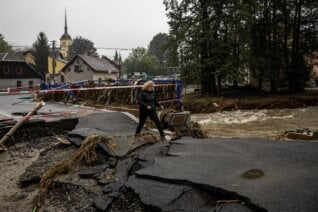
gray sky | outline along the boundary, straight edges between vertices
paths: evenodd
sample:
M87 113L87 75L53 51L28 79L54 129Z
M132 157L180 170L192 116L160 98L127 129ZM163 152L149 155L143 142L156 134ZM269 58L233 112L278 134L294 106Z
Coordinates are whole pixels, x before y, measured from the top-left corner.
M59 40L64 31L64 8L67 8L68 33L73 37L80 35L93 41L96 47L107 47L126 48L147 47L154 35L160 32L168 32L169 28L167 22L163 0L0 0L0 33L4 35L5 39L11 43L15 43L21 45L32 45L40 31L44 31L49 40ZM112 57L115 50L98 50L99 54L106 55ZM120 52L124 58L128 55L127 51Z

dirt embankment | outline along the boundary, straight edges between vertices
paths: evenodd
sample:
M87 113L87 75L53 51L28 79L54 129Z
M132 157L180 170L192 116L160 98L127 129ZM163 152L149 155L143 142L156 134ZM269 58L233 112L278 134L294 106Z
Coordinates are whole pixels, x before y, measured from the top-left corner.
M314 93L305 93L294 95L277 95L255 96L244 96L216 97L204 97L196 95L186 96L183 101L185 110L189 110L193 113L210 113L224 111L229 110L264 109L274 109L295 108L299 108L318 105L318 92Z

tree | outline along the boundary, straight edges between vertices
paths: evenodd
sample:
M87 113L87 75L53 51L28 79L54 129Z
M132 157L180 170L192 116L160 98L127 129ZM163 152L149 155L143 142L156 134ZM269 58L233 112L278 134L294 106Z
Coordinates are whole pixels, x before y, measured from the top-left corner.
M33 45L34 55L36 66L35 66L39 73L41 73L44 78L47 73L48 67L48 57L50 54L50 48L48 42L48 40L44 32L40 32L38 36L37 35L37 39Z
M257 0L254 9L254 19L251 25L251 49L250 54L253 56L250 58L252 74L259 79L259 87L262 88L262 82L265 80L270 82L270 87L272 92L276 92L277 88L281 87L288 86L290 92L297 92L303 90L305 83L309 78L309 73L305 63L305 57L309 57L317 47L317 17L317 4L310 0L305 1L301 0L284 0L282 1L268 0L263 1Z
M158 33L158 34L154 36L149 45L148 49L149 53L155 55L157 58L160 66L163 66L169 63L170 59L171 58L169 58L171 54L169 49L167 49L167 47L168 35L165 33Z
M188 69L189 64L194 70L198 70L202 93L207 95L214 96L218 95L217 85L216 87L217 65L219 62L213 60L218 58L216 49L220 47L221 42L219 31L223 23L221 21L223 1L200 0L198 1L184 0L180 1L176 0L164 0L168 13L170 29L170 42L174 42L174 45L179 53L181 69L184 70ZM187 72L183 72L182 75L186 73L191 75L189 71Z
M190 0L165 0L166 9L169 20L170 30L168 38L168 43L177 57L181 68L183 78L190 79L197 75L200 81L203 94L215 96L218 92L222 80L231 81L236 85L244 80L247 74L258 80L259 89L263 89L263 82L269 82L271 91L275 92L280 88L288 86L291 92L296 92L303 89L308 78L308 64L305 59L310 57L313 51L317 50L318 38L317 34L318 28L318 18L317 1L311 0L284 0L280 1L272 0L200 0L196 1Z
M132 50L128 57L124 62L123 69L126 74L132 74L135 72L146 73L149 75L156 75L158 71L159 67L158 66L158 62L157 58L153 55L149 54L146 49L142 47L138 47L138 48Z
M72 44L70 48L70 59L78 54L85 54L91 56L98 56L98 54L93 42L86 38L80 37L82 36L79 36L75 37Z
M115 52L114 60L115 62L119 61L119 56L117 50Z
M0 53L9 52L13 52L12 48L11 47L5 40L3 35L1 33L0 36Z

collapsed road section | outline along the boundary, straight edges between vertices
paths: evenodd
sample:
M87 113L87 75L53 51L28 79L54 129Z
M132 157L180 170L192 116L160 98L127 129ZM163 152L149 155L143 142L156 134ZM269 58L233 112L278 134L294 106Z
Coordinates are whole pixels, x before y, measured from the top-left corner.
M148 131L138 138L133 135L136 123L124 114L117 112L110 113L96 113L80 117L75 129L62 136L75 145L68 145L52 142L55 138L49 137L44 141L33 140L32 148L39 149L40 153L18 178L21 193L25 195L15 199L17 205L24 198L33 200L31 210L58 211L210 211L317 211L318 184L316 180L318 176L318 147L315 141L306 142L294 141L274 141L262 139L220 139L214 138L198 139L190 137L183 137L177 140L168 142L160 142L158 134ZM24 144L30 146L30 141L21 141L20 145ZM6 210L10 212L10 205L6 205Z

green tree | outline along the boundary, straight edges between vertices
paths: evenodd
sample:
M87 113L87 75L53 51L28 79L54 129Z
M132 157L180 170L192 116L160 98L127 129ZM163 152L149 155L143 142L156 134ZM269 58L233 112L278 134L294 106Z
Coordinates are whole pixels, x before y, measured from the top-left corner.
M254 8L253 19L251 26L250 61L252 73L254 77L258 78L260 88L262 88L262 82L265 80L270 82L270 87L272 92L276 92L277 88L288 86L291 93L303 90L306 82L309 78L309 72L305 61L305 57L309 57L317 47L317 36L314 35L317 30L317 19L318 11L313 8L317 8L317 4L313 1L293 0L284 0L282 1L268 0L263 1L257 0Z
M169 20L170 30L168 38L168 45L173 49L178 62L183 70L182 75L185 79L199 78L203 94L216 96L223 80L232 82L236 85L240 82L244 82L247 75L257 79L259 88L263 88L263 82L269 82L271 91L276 92L278 88L289 86L290 92L296 92L303 89L308 78L308 64L305 59L310 57L313 51L317 50L318 38L317 34L318 18L317 1L311 0L284 0L280 1L272 0L200 0L196 1L190 0L165 0L166 9Z
M124 73L132 75L134 72L138 72L142 73L143 72L149 75L154 75L158 74L159 67L158 66L158 62L157 58L153 55L148 53L146 48L141 47L139 47L132 50L128 57L124 62L123 67Z
M8 52L13 52L12 48L11 47L7 42L2 34L0 34L0 51L1 53Z
M48 57L50 53L50 48L49 46L47 37L44 32L40 32L38 36L37 35L37 39L33 45L34 55L36 65L36 69L41 73L44 78L47 73L48 73Z
M169 58L171 54L169 49L167 49L168 45L167 47L168 35L165 33L159 33L155 35L151 41L148 48L149 53L155 55L157 58L160 66L163 66L169 63L170 59L171 58Z
M70 58L72 58L78 54L85 54L91 56L98 56L98 54L93 42L86 38L80 37L82 36L78 36L74 38L72 45L70 48Z
M114 60L115 62L119 61L119 56L117 50L115 52Z
M165 0L166 10L168 11L168 15L170 28L170 43L173 42L177 52L179 53L180 62L183 78L192 78L193 75L189 69L190 68L198 72L203 95L204 94L214 96L219 95L216 84L217 68L217 62L213 60L217 57L217 49L220 42L220 37L218 32L220 31L222 10L223 1L200 0L198 1L184 0L180 1L174 0Z

